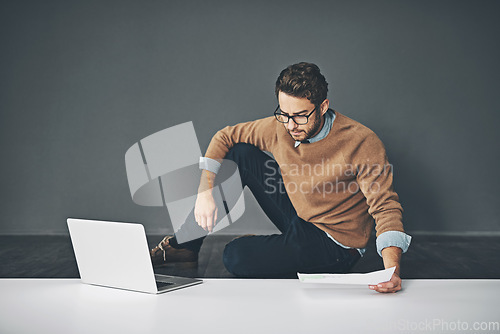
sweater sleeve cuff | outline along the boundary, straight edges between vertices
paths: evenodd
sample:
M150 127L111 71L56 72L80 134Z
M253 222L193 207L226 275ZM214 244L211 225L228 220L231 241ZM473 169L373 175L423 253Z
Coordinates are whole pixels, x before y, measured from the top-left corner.
M382 256L381 252L384 248L393 246L401 248L403 253L407 251L409 246L411 242L412 237L403 232L397 231L388 231L379 235L376 240L376 244L378 255Z
M221 166L221 164L217 161L213 159L205 157L200 157L199 162L199 168L202 169L207 170L216 174L217 174Z

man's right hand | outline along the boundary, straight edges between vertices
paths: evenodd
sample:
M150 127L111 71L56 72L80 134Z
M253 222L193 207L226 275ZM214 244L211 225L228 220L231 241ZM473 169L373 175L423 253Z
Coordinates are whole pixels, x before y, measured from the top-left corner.
M198 193L195 205L194 216L196 221L198 225L208 232L212 232L216 222L218 210L216 205L212 194L210 190Z

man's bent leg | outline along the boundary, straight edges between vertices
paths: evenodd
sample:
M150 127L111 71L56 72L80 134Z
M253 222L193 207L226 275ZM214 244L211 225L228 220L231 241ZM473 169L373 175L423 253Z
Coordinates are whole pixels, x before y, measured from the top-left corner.
M242 186L248 186L257 200L259 204L266 214L278 229L283 233L287 231L293 218L296 217L296 212L292 205L284 188L278 165L276 161L253 145L240 143L235 145L228 153L224 159L231 160L237 164L241 179ZM174 237L169 239L168 245L175 249L186 249L193 252L198 253L200 249L204 239L208 233L201 228L196 222L194 218L194 207L181 227L175 234ZM219 219L226 215L225 210L219 210ZM178 240L191 240L187 242L179 243ZM155 249L157 254L159 254L158 245ZM224 162L221 168L225 168ZM192 236L197 236L194 240Z
M282 233L288 229L291 219L296 216L296 212L285 190L278 163L271 157L253 145L242 143L238 143L228 153L225 158L233 161L237 164L243 187L248 187L267 216Z
M279 171L279 167L276 161L253 145L240 143L235 145L226 155L225 159L235 162L238 167L243 187L248 186L266 214L281 232L285 231L288 227L290 221L296 214L295 210L292 205L284 189L282 179ZM178 243L177 238L173 238L170 243L175 248L184 248L199 251L205 236L209 234L201 228L196 222L194 218L194 207L185 222L175 234L179 236L179 240L192 239L185 236L200 236L192 241L182 243ZM224 210L219 209L219 219L226 215ZM226 168L223 162L221 169Z

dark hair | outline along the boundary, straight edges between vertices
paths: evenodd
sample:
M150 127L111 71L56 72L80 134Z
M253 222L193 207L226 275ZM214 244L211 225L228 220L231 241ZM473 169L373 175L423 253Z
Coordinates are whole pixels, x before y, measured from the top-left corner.
M312 102L315 106L319 106L327 97L328 85L318 66L314 64L305 62L301 62L289 66L281 72L276 82L275 93L277 98L280 91L288 95L300 98L306 98Z

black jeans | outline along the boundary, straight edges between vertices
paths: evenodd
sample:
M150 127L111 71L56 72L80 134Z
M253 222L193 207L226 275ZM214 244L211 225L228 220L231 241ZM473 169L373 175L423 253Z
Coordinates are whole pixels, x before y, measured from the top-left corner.
M309 273L342 273L348 271L360 257L358 251L348 250L339 246L322 231L313 224L305 221L298 216L284 189L282 180L277 163L269 156L251 144L235 144L224 159L233 160L238 166L243 186L247 186L252 192L262 209L282 234L255 236L248 236L235 239L226 245L223 256L223 262L229 272L239 277L270 278L284 278L297 277L296 272ZM181 244L173 242L173 246L199 251L204 237ZM186 222L176 234L189 232L195 229L201 229L194 220L192 211Z

